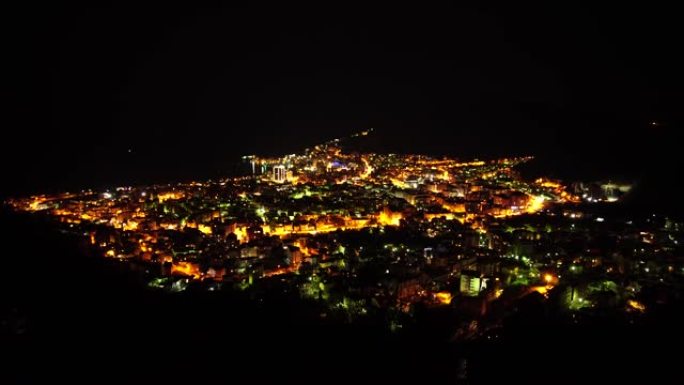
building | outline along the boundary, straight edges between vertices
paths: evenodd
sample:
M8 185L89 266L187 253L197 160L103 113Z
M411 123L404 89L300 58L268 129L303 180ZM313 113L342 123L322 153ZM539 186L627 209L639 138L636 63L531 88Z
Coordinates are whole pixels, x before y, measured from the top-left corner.
M461 274L460 281L460 291L463 295L468 296L478 296L481 291L486 288L486 279L481 278L480 274L476 272L465 271Z
M278 183L282 183L285 182L287 175L285 168L283 165L277 165L273 167L273 180Z
M432 247L427 247L423 249L423 254L427 264L431 264L434 256L434 252Z

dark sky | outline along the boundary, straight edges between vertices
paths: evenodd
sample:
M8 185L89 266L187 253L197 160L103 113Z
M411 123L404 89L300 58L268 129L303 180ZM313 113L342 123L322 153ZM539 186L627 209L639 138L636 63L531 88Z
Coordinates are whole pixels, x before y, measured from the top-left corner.
M539 170L570 178L625 177L655 181L681 170L678 150L684 102L680 31L675 9L621 6L600 8L582 7L574 3L511 5L505 8L465 7L443 4L419 8L391 5L375 8L349 6L342 2L315 8L233 7L195 8L116 2L54 4L45 9L21 4L2 11L3 73L3 177L7 191L15 194L45 190L209 177L222 174L238 156L248 153L280 154L291 152L325 139L372 127L378 131L374 143L383 151L443 154L465 157L535 154Z

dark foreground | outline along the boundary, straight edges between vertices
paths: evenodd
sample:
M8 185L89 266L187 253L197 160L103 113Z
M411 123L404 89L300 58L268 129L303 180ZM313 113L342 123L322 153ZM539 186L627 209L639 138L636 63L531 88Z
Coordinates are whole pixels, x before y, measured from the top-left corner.
M3 277L0 282L0 356L3 360L0 383L195 383L293 383L297 384L358 383L492 383L496 382L554 384L591 383L604 380L613 383L682 383L678 351L682 345L684 313L679 305L656 310L640 323L632 325L615 322L608 316L572 326L550 320L539 306L523 303L519 314L508 321L502 337L496 342L475 342L451 345L430 319L408 331L393 334L377 324L347 325L320 318L319 311L296 301L285 300L277 294L265 302L254 301L239 293L192 291L174 295L144 288L136 273L120 263L81 256L76 241L35 220L3 212L2 217Z

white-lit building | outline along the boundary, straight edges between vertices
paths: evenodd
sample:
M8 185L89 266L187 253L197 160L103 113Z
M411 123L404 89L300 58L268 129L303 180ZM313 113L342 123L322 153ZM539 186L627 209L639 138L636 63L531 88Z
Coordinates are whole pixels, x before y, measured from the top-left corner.
M277 165L273 167L273 180L276 182L281 183L285 182L287 175L286 168L282 165Z

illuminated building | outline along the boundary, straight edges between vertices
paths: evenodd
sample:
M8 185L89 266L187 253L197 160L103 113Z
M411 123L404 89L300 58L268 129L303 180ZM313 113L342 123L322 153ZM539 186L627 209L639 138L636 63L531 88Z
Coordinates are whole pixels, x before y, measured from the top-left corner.
M273 167L273 180L278 183L282 183L286 181L287 175L286 168L282 165L277 165Z
M486 288L487 279L481 277L479 273L475 272L467 271L461 272L459 288L461 293L466 296L478 296L482 290Z

